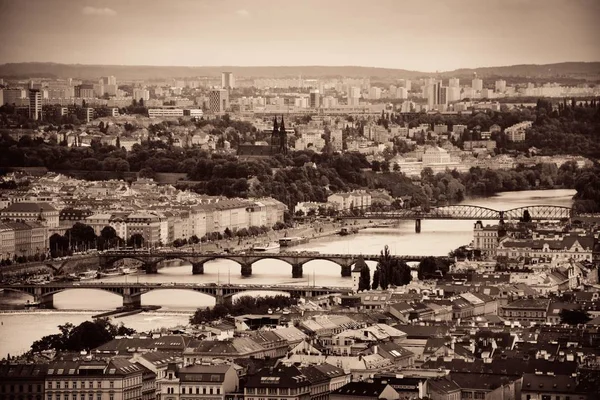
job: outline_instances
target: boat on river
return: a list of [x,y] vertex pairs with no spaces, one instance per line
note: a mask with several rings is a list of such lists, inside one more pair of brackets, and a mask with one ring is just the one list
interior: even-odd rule
[[119,271],[121,271],[121,274],[125,275],[134,274],[138,272],[137,268],[123,268]]
[[266,243],[258,245],[256,245],[251,249],[254,251],[258,252],[262,252],[279,249],[281,245],[277,242],[269,242],[271,243]]
[[279,239],[279,245],[282,247],[289,247],[301,244],[308,243],[310,239],[303,237],[285,237]]
[[78,276],[80,279],[81,280],[89,280],[94,279],[98,277],[98,272],[93,270],[89,270],[79,274]]
[[123,274],[119,269],[115,268],[111,269],[106,269],[108,270],[98,272],[98,276],[101,278],[119,276],[123,275]]

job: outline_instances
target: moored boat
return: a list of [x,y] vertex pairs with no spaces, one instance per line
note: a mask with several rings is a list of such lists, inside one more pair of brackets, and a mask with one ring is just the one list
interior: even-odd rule
[[253,251],[262,252],[271,250],[275,250],[280,248],[280,244],[276,242],[269,242],[271,243],[266,243],[254,246],[252,249]]

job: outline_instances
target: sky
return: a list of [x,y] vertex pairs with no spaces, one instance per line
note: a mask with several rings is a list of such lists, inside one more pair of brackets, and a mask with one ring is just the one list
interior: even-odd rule
[[431,72],[467,68],[521,64],[541,64],[570,61],[600,61],[600,0],[129,0],[0,0],[0,63],[37,61],[76,64],[201,66],[353,65],[404,69]]

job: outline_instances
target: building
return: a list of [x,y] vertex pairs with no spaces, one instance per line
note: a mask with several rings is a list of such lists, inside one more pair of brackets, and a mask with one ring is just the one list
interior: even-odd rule
[[511,126],[506,128],[504,132],[508,141],[517,142],[523,142],[526,138],[526,130],[532,126],[533,122],[531,121],[524,121]]
[[381,97],[381,88],[377,87],[373,86],[375,87],[371,87],[369,93],[369,98],[375,100],[380,99]]
[[363,269],[368,267],[362,256],[360,256],[354,265],[354,266],[351,272],[352,280],[352,284],[353,290],[354,292],[358,292],[360,283],[360,277]]
[[47,364],[16,364],[4,363],[0,365],[0,400],[18,399],[21,400],[29,399],[34,400],[45,400],[45,379],[48,368]]
[[143,373],[146,369],[142,366],[123,359],[116,358],[110,361],[82,360],[54,361],[49,363],[45,383],[45,400],[81,399],[88,400],[135,400],[142,399]]
[[227,393],[232,393],[239,390],[239,378],[233,366],[225,364],[223,365],[191,365],[179,368],[177,372],[178,382],[179,387],[174,390],[179,392],[181,399],[190,399],[188,400],[202,399],[206,400],[211,399],[219,399],[224,400]]
[[231,72],[222,72],[221,77],[221,87],[224,89],[233,89],[235,86],[235,81],[234,74]]
[[509,320],[540,323],[545,323],[547,319],[550,302],[550,299],[520,299],[500,307],[500,314],[499,316]]
[[147,101],[150,99],[150,91],[144,88],[134,88],[133,91],[133,100],[139,102],[140,100]]
[[12,204],[0,211],[0,218],[13,220],[17,220],[39,222],[50,228],[55,228],[59,226],[59,211],[48,203],[40,202],[41,203],[27,202],[18,202]]
[[141,234],[144,238],[145,245],[155,245],[160,243],[160,219],[157,215],[143,212],[137,212],[128,215],[126,219],[126,230],[128,238],[136,234]]
[[209,108],[211,112],[216,113],[223,113],[229,109],[229,94],[227,90],[223,89],[214,89],[209,92]]
[[504,80],[499,80],[495,81],[495,91],[499,93],[504,93],[506,90],[506,81]]
[[36,120],[41,119],[42,113],[42,92],[38,89],[29,89],[29,118]]
[[486,225],[485,227],[481,221],[477,221],[474,226],[474,233],[473,248],[481,250],[482,254],[495,255],[498,244],[498,226],[494,225],[495,226]]
[[371,206],[371,196],[369,193],[362,191],[352,191],[354,192],[340,193],[336,193],[328,196],[327,202],[335,205],[338,210],[349,210],[353,208],[367,208]]
[[309,97],[309,107],[312,108],[316,109],[320,108],[320,94],[318,90],[311,90]]
[[559,239],[521,239],[505,238],[499,242],[496,251],[496,257],[506,257],[510,259],[533,259],[532,262],[537,262],[564,259],[570,259],[578,261],[592,261],[593,257],[593,251],[596,241],[593,236],[581,236],[569,235]]
[[27,97],[27,93],[24,89],[16,88],[14,89],[4,89],[0,90],[0,105],[8,104],[12,105],[15,104],[20,103],[21,99],[25,99]]
[[94,86],[90,84],[83,84],[75,86],[74,94],[76,98],[88,99],[92,99],[96,97],[95,96]]
[[460,86],[460,82],[459,78],[450,78],[448,87],[455,88],[459,88]]
[[475,77],[472,81],[472,90],[475,91],[481,91],[483,88],[483,80]]
[[267,398],[277,398],[280,400],[309,400],[311,397],[311,383],[305,375],[295,366],[286,366],[280,365],[276,367],[269,367],[261,369],[255,374],[248,377],[244,390],[245,400],[257,400]]

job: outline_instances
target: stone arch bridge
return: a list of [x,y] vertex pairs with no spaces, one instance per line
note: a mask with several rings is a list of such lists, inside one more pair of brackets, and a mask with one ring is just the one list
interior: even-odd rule
[[123,298],[123,306],[129,308],[141,308],[141,295],[156,290],[175,289],[192,291],[209,295],[215,298],[218,305],[227,302],[231,302],[233,295],[249,291],[269,291],[289,293],[293,298],[310,297],[340,293],[350,293],[352,288],[300,286],[289,286],[233,285],[203,284],[172,284],[150,283],[122,283],[82,282],[80,283],[63,283],[31,284],[0,285],[1,289],[20,292],[31,295],[43,308],[53,308],[53,296],[66,290],[81,289],[92,289],[101,290],[119,295]]
[[[212,260],[223,259],[234,261],[241,265],[241,275],[247,277],[252,275],[252,265],[258,261],[265,259],[272,259],[284,261],[292,267],[292,277],[297,278],[303,278],[303,265],[314,260],[328,260],[341,266],[341,277],[349,277],[351,273],[351,267],[358,259],[359,255],[308,253],[289,252],[281,253],[235,253],[231,254],[225,253],[198,253],[179,251],[160,252],[150,251],[109,251],[99,255],[99,268],[109,268],[116,262],[123,259],[134,259],[143,263],[143,267],[147,273],[156,273],[161,262],[166,260],[175,259],[186,261],[192,264],[192,274],[204,274],[204,263]],[[407,261],[422,261],[426,256],[397,255],[397,258]],[[379,255],[361,255],[365,261],[375,261],[379,260]]]

